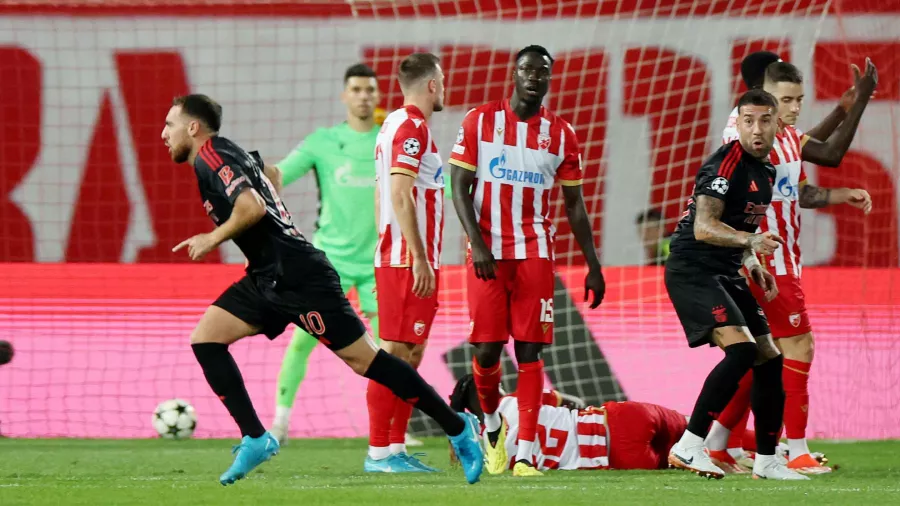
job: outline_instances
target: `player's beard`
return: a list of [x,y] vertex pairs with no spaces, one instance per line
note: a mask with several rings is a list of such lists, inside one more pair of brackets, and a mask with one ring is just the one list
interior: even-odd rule
[[439,112],[443,110],[444,108],[444,104],[441,102],[435,102],[433,106],[433,112]]
[[176,147],[174,145],[171,149],[171,157],[174,162],[179,164],[184,163],[188,160],[190,153],[190,146],[181,145]]

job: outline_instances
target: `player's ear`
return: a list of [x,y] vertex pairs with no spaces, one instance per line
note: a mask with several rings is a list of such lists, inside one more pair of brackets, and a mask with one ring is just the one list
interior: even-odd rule
[[198,134],[200,130],[200,125],[201,127],[199,120],[191,119],[188,123],[187,128],[188,134],[192,137]]

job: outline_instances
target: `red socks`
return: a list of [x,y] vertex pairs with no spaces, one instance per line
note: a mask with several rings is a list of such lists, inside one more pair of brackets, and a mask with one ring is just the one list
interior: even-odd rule
[[725,427],[733,431],[738,428],[741,421],[743,420],[745,428],[750,406],[750,398],[752,383],[752,370],[741,378],[737,391],[726,407],[719,416],[717,420]]
[[501,364],[498,362],[494,367],[482,369],[473,357],[473,373],[476,390],[478,394],[482,410],[486,413],[495,413],[499,407],[500,397],[500,392],[499,387],[502,374]]
[[519,364],[517,390],[516,395],[518,400],[519,416],[519,428],[518,437],[519,441],[527,441],[536,442],[537,425],[542,399],[544,375],[543,370],[543,361]]
[[[740,421],[732,429],[727,444],[726,448],[742,448],[749,451],[756,451],[744,446],[746,439],[747,441],[746,434],[749,433],[754,434],[755,438],[755,432],[747,429],[749,420],[750,410],[749,405],[745,410],[744,414]],[[751,447],[756,448],[755,439]]]
[[400,444],[405,444],[405,437],[413,409],[413,405],[406,402],[398,397],[395,397],[395,404],[389,434],[389,441],[391,445]]
[[783,374],[783,383],[785,392],[784,427],[788,439],[804,439],[808,420],[809,395],[808,390],[808,381],[811,364],[791,359],[784,359]]
[[392,424],[396,402],[405,403],[393,394],[391,390],[377,382],[370,380],[368,384],[366,399],[368,408],[370,426],[369,431],[369,446],[380,448],[389,447]]

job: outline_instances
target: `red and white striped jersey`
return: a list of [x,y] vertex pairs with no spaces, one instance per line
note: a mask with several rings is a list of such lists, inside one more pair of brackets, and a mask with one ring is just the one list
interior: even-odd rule
[[576,134],[569,123],[542,107],[539,114],[522,122],[511,109],[507,100],[485,104],[469,111],[463,121],[450,157],[453,164],[476,173],[474,196],[475,213],[484,239],[495,259],[553,258],[553,242],[555,230],[549,196],[556,179],[563,185],[581,185],[583,177],[581,156]]
[[[760,223],[760,232],[771,231],[776,233],[785,240],[785,245],[777,249],[768,259],[770,270],[775,275],[801,277],[802,261],[799,239],[801,224],[798,196],[800,186],[806,183],[807,179],[801,159],[801,153],[806,137],[801,131],[793,126],[784,126],[776,135],[774,146],[768,158],[777,171],[773,188],[772,202],[767,211],[765,220]],[[738,138],[736,123],[738,116],[737,108],[735,108],[723,133],[723,142],[727,143]]]
[[[561,469],[565,470],[586,469],[605,469],[609,467],[609,432],[605,409],[592,407],[581,410],[553,406],[545,404],[540,407],[537,431],[539,443],[534,460],[538,469]],[[498,411],[506,419],[508,426],[505,444],[507,452],[511,459],[510,466],[514,464],[517,448],[519,421],[517,398],[513,396],[506,396],[501,399]]]
[[429,261],[435,270],[439,269],[442,243],[444,190],[444,179],[442,169],[442,161],[431,132],[421,111],[414,106],[407,106],[393,112],[387,116],[376,139],[375,154],[377,189],[379,196],[378,222],[379,226],[379,238],[374,262],[376,267],[399,266],[411,266],[411,260],[409,248],[393,208],[391,186],[392,174],[404,174],[414,178],[413,196],[416,202],[416,211],[418,226]]

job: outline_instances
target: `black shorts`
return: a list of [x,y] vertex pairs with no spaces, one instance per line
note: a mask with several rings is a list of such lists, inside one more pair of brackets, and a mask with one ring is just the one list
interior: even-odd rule
[[732,275],[716,274],[694,270],[673,269],[667,266],[665,273],[665,284],[670,298],[685,332],[690,347],[698,347],[704,344],[715,345],[711,340],[713,328],[729,326],[747,327],[753,337],[758,337],[771,334],[765,315],[752,294],[745,278],[736,273]]
[[249,324],[260,328],[262,333],[272,340],[282,334],[290,323],[294,323],[334,351],[344,348],[355,342],[366,332],[366,328],[347,299],[341,287],[338,273],[328,264],[321,264],[300,279],[282,279],[273,285],[273,281],[245,276],[225,290],[213,304],[221,308]]

